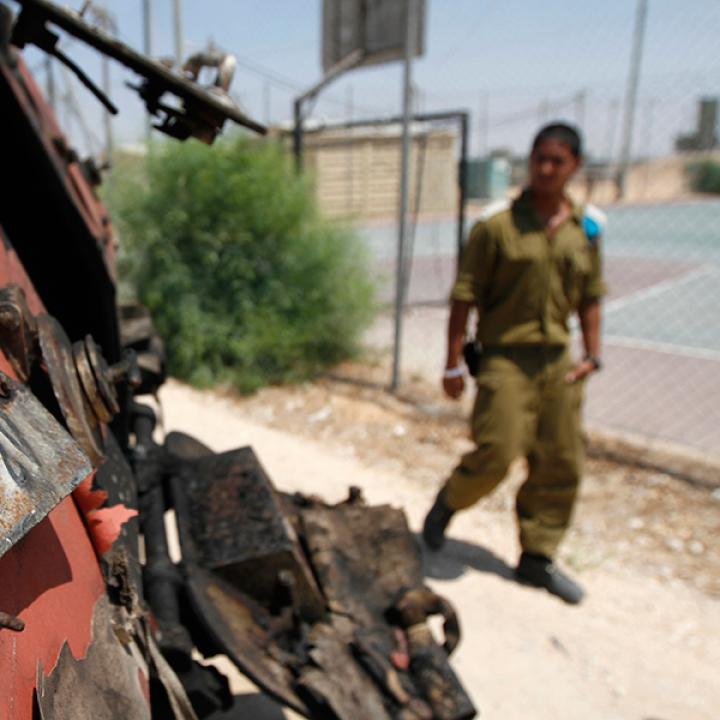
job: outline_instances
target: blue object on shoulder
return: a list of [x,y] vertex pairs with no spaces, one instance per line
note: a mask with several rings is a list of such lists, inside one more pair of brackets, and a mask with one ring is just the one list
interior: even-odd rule
[[582,221],[584,231],[588,240],[592,245],[596,244],[597,240],[601,233],[601,226],[597,221],[588,215],[584,215]]

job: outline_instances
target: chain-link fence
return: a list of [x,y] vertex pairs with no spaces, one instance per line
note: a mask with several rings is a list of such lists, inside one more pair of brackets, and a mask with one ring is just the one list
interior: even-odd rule
[[[585,419],[590,428],[658,444],[680,446],[717,461],[720,450],[720,193],[720,156],[718,121],[720,101],[720,70],[713,49],[720,35],[720,6],[694,1],[673,25],[658,23],[658,16],[668,16],[668,3],[651,2],[641,28],[639,13],[632,29],[612,11],[592,10],[598,17],[595,26],[578,28],[576,39],[557,63],[557,77],[548,77],[547,87],[526,87],[521,66],[488,58],[486,65],[502,80],[485,89],[479,79],[473,122],[473,160],[469,163],[470,199],[468,228],[481,207],[496,198],[511,195],[523,184],[527,145],[541,123],[559,118],[579,125],[586,139],[586,165],[571,189],[575,198],[599,204],[609,218],[604,243],[605,272],[610,291],[604,305],[604,370],[589,384]],[[449,132],[448,127],[415,127],[411,168],[412,256],[408,301],[445,304],[456,264],[456,196],[443,206],[459,157],[459,137],[428,165],[427,138]],[[397,244],[397,170],[400,160],[399,128],[395,129],[392,152],[385,146],[384,163],[374,165],[376,182],[384,182],[384,213],[366,214],[353,199],[344,199],[373,252],[378,267],[382,299],[390,300],[394,291],[394,261]],[[356,168],[352,179],[347,181],[356,193],[373,179]],[[453,98],[439,88],[423,88],[426,102]],[[663,53],[686,53],[679,66],[657,60]],[[632,66],[637,70],[637,93],[632,92]],[[568,4],[568,27],[573,27],[573,11]],[[432,367],[439,369],[443,359],[441,350]],[[623,56],[623,73],[613,68]],[[635,110],[632,134],[628,113]],[[351,160],[342,173],[353,173]],[[603,76],[603,62],[607,63],[607,80]]]
[[[720,66],[717,49],[720,32],[720,4],[715,0],[613,0],[607,3],[533,2],[512,3],[486,2],[472,22],[457,24],[467,1],[453,3],[454,23],[444,3],[430,3],[427,61],[417,62],[415,111],[467,109],[470,114],[470,161],[467,172],[469,200],[466,228],[489,201],[514,194],[523,183],[528,143],[541,124],[556,119],[576,123],[584,134],[587,164],[571,190],[578,200],[589,199],[606,211],[609,221],[604,242],[605,268],[610,291],[604,307],[604,370],[588,384],[586,423],[592,428],[690,448],[717,459],[720,452],[720,218],[718,121],[720,96]],[[410,239],[407,296],[413,317],[419,317],[418,304],[437,326],[432,332],[420,331],[407,342],[422,346],[424,363],[436,377],[443,363],[444,311],[457,260],[458,167],[461,141],[457,122],[444,120],[414,124],[410,176]],[[381,300],[391,304],[395,293],[398,191],[400,170],[400,126],[365,126],[325,135],[325,146],[318,151],[309,135],[307,165],[316,178],[321,206],[328,215],[351,217],[363,233],[375,260]],[[348,82],[357,83],[347,102],[323,93],[314,111],[338,118],[338,108],[347,104],[347,120],[388,106],[382,96],[360,91],[385,76],[348,74]],[[57,76],[60,105],[74,110],[64,125],[80,124],[83,136],[89,133],[62,75]],[[100,145],[100,124],[95,124],[96,139],[86,137],[81,145]],[[452,36],[439,53],[443,32]]]

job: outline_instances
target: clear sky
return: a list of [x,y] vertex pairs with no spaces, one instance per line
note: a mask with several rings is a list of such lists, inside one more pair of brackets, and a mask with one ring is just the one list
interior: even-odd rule
[[[523,152],[535,128],[545,120],[560,118],[578,122],[586,133],[589,152],[597,156],[618,155],[623,103],[627,81],[636,7],[635,0],[578,1],[574,0],[428,0],[424,56],[413,64],[417,106],[422,110],[468,109],[472,115],[472,152],[501,147]],[[293,98],[321,79],[321,0],[182,0],[184,46],[187,52],[203,48],[209,39],[238,56],[239,66],[232,90],[246,111],[261,122],[283,122],[291,117]],[[634,144],[636,155],[669,153],[676,135],[694,131],[699,97],[720,95],[720,0],[649,0]],[[314,108],[315,115],[330,120],[357,119],[398,114],[401,110],[402,64],[397,63],[349,72],[322,93]],[[113,121],[118,143],[141,139],[144,118],[140,102],[122,86],[127,74],[116,65],[112,74],[115,101],[121,106],[121,116]],[[138,49],[142,47],[142,0],[96,0],[114,15],[121,39]],[[84,121],[80,123],[67,110],[61,118],[70,128],[75,140],[87,133],[101,145],[102,129],[97,103],[76,84],[72,90]],[[173,55],[172,0],[153,0],[153,50],[156,55]],[[99,81],[100,65],[96,52],[84,50],[77,41],[66,41],[63,47]],[[29,54],[31,67],[39,67],[39,55]],[[82,0],[69,0],[68,4],[79,9]]]

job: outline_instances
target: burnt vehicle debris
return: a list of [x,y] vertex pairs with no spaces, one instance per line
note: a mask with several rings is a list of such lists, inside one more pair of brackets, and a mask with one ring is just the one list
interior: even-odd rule
[[[58,35],[47,26],[52,25],[76,37],[102,53],[122,64],[142,78],[140,84],[132,85],[146,105],[148,112],[159,119],[156,129],[178,139],[194,137],[211,144],[227,119],[258,133],[265,133],[265,128],[244,114],[227,95],[234,68],[234,59],[229,55],[208,52],[192,56],[187,65],[188,77],[173,72],[162,63],[145,56],[85,21],[81,15],[46,0],[17,0],[23,8],[12,32],[12,43],[21,49],[27,44],[33,44],[66,64],[111,113],[116,114],[117,110],[112,103],[72,60],[57,48]],[[218,74],[212,92],[196,84],[199,68],[204,65],[217,67]],[[179,108],[162,101],[166,94],[180,102]]]
[[[226,677],[204,661],[223,654],[264,692],[308,718],[347,720],[459,720],[475,717],[476,710],[449,662],[460,639],[460,624],[452,606],[424,584],[420,552],[401,509],[366,504],[359,489],[350,487],[346,501],[331,505],[318,498],[279,492],[250,446],[216,454],[193,437],[175,431],[160,439],[154,410],[142,397],[155,394],[165,379],[165,349],[145,308],[117,304],[113,227],[77,154],[69,145],[23,59],[21,49],[31,43],[68,65],[108,109],[114,105],[58,47],[60,33],[69,33],[138,74],[137,90],[160,130],[175,138],[212,142],[228,120],[257,133],[265,130],[235,107],[227,93],[234,65],[232,57],[213,49],[195,55],[175,70],[140,54],[88,24],[81,15],[44,0],[19,0],[17,16],[0,1],[0,108],[4,122],[0,145],[10,178],[0,209],[0,679],[0,720],[151,718],[210,718],[227,710],[233,702]],[[175,561],[165,518],[174,511],[181,558]],[[444,639],[438,643],[427,621],[434,616],[442,618]],[[196,83],[203,66],[218,73],[209,88]]]

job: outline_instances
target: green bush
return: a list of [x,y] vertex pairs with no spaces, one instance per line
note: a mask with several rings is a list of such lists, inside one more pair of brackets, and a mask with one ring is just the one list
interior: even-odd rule
[[152,151],[143,180],[133,173],[115,180],[112,197],[121,239],[121,271],[135,289],[138,299],[148,306],[167,344],[170,373],[198,385],[230,383],[245,393],[266,384],[304,379],[356,353],[360,334],[373,316],[373,287],[365,250],[352,231],[319,218],[308,182],[297,178],[285,153],[276,143],[251,141],[242,137],[223,141],[210,148],[195,142],[163,144]]
[[692,163],[689,168],[692,190],[696,192],[711,193],[720,194],[720,162],[709,160]]

